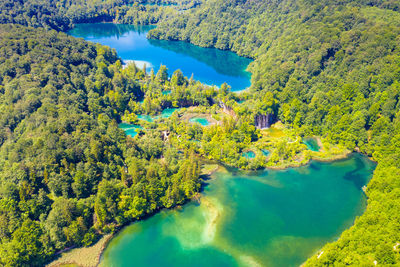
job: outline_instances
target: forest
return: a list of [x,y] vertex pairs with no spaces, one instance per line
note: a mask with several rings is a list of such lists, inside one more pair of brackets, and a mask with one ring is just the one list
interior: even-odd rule
[[399,1],[239,1],[211,0],[181,16],[162,21],[148,36],[152,38],[187,41],[201,46],[232,50],[238,53],[256,59],[250,67],[252,74],[252,84],[249,94],[255,99],[261,99],[268,93],[278,102],[278,108],[272,109],[281,121],[290,126],[300,135],[312,135],[325,136],[330,143],[341,144],[351,150],[360,151],[370,156],[379,163],[372,180],[367,187],[368,207],[364,215],[357,219],[354,226],[345,232],[338,241],[325,246],[320,257],[313,256],[305,266],[340,266],[344,265],[365,266],[373,265],[374,260],[384,265],[400,264],[399,250],[395,248],[399,241],[400,187],[399,181],[400,161],[399,155],[400,125],[400,56],[399,37],[400,26]]
[[0,109],[2,114],[0,122],[0,182],[1,186],[0,195],[0,264],[4,266],[40,266],[47,262],[55,252],[74,245],[87,246],[96,241],[99,235],[111,232],[128,222],[142,217],[164,207],[169,208],[182,203],[193,197],[200,187],[198,160],[192,151],[184,150],[182,155],[172,146],[165,145],[160,134],[154,130],[140,139],[128,139],[123,131],[118,128],[118,122],[131,101],[140,98],[143,93],[137,78],[143,77],[144,73],[133,67],[124,70],[114,51],[107,47],[91,44],[57,32],[11,25],[1,25],[0,31]]
[[[325,143],[366,154],[379,163],[366,190],[368,205],[366,211],[339,239],[321,248],[322,254],[312,256],[305,266],[374,266],[375,259],[381,266],[400,265],[400,218],[400,45],[400,0],[375,1],[291,0],[278,1],[244,0],[172,1],[163,6],[153,5],[156,1],[92,0],[50,1],[4,0],[0,5],[0,52],[0,222],[0,264],[7,266],[39,266],[49,261],[56,252],[71,246],[88,246],[97,240],[100,235],[115,231],[123,225],[160,209],[173,207],[193,198],[201,186],[199,158],[207,158],[232,166],[248,169],[266,167],[265,158],[257,152],[255,160],[246,160],[241,154],[247,150],[262,151],[265,139],[254,125],[254,117],[258,114],[271,114],[289,128],[291,137],[321,136]],[[201,46],[230,50],[255,60],[248,68],[252,75],[251,89],[240,96],[229,92],[229,86],[225,84],[219,89],[207,87],[182,75],[180,70],[170,74],[165,66],[156,73],[149,73],[130,64],[125,69],[114,50],[70,37],[61,32],[71,28],[75,23],[110,21],[132,24],[158,24],[149,34],[148,38],[185,41]],[[179,108],[192,112],[205,113],[220,123],[206,128],[183,121],[180,112],[156,124],[140,121],[136,114],[157,115],[165,108]],[[271,164],[276,165],[294,161],[294,156],[305,151],[304,145],[297,141],[290,146],[283,143],[272,144]],[[137,124],[143,128],[135,138],[128,137],[117,126],[122,121]],[[228,115],[220,112],[220,101],[228,106]]]
[[179,0],[163,1],[163,5],[158,5],[160,0],[88,0],[90,1],[82,0],[48,1],[44,0],[2,0],[0,3],[0,24],[9,23],[13,23],[26,26],[39,27],[61,31],[66,31],[72,28],[74,24],[79,23],[108,22],[136,24],[155,24],[164,19],[177,16],[180,11],[188,10],[196,7],[200,5],[203,0]]

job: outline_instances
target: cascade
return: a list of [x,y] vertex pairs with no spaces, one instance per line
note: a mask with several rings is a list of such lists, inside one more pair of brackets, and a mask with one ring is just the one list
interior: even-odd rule
[[255,115],[254,119],[255,121],[255,126],[260,129],[265,129],[270,127],[274,120],[274,115],[269,113],[265,114],[266,115],[261,114]]

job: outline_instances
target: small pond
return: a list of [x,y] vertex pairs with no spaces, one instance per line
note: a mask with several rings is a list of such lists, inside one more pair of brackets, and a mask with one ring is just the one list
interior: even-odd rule
[[253,151],[246,151],[248,152],[243,152],[242,156],[243,154],[243,158],[244,157],[247,159],[254,159],[256,155],[255,154]]
[[198,123],[203,126],[207,126],[211,124],[210,123],[208,120],[209,119],[198,117],[194,118],[189,119],[189,122],[194,123]]
[[167,108],[162,111],[160,115],[158,115],[154,116],[141,114],[142,115],[137,115],[138,119],[143,120],[149,122],[153,122],[158,119],[163,118],[167,118],[171,117],[172,114],[176,111],[180,109],[181,108]]
[[303,142],[307,147],[308,149],[312,151],[317,152],[320,150],[320,145],[319,147],[318,142],[316,138],[305,138],[303,141]]
[[270,151],[269,151],[265,149],[260,150],[262,151],[263,155],[268,157],[270,155]]
[[138,132],[137,131],[141,129],[142,129],[142,127],[138,125],[131,124],[125,123],[120,123],[119,126],[119,128],[125,131],[126,135],[133,137],[137,135]]

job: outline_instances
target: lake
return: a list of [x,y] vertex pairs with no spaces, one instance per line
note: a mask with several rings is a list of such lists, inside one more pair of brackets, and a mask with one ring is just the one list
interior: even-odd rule
[[154,40],[148,40],[146,37],[148,31],[155,26],[143,26],[125,25],[109,23],[95,23],[93,24],[79,24],[67,33],[73,36],[83,38],[86,40],[109,46],[116,49],[117,53],[124,61],[129,60],[137,61],[137,65],[142,67],[145,62],[148,70],[152,68],[157,72],[161,64],[166,65],[169,70],[170,76],[175,70],[179,69],[183,72],[185,76],[189,77],[193,74],[194,79],[198,80],[206,84],[219,86],[226,81],[232,87],[232,91],[239,91],[245,89],[250,86],[250,73],[245,70],[252,60],[247,58],[237,56],[234,52],[224,51],[212,48],[203,48],[195,46],[185,42],[176,41]]
[[361,154],[352,154],[349,158],[329,163],[313,162],[306,166],[281,170],[266,170],[254,172],[247,172],[234,169],[221,169],[213,174],[204,189],[200,203],[192,202],[179,209],[162,211],[148,219],[127,226],[113,238],[104,252],[99,266],[246,266],[259,264],[263,266],[298,266],[327,242],[335,240],[343,230],[351,226],[356,216],[361,215],[366,206],[366,198],[361,188],[368,182],[376,165]]

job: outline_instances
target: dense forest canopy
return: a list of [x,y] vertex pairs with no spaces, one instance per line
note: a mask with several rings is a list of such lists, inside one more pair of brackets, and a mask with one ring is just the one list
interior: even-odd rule
[[159,5],[161,1],[153,0],[89,0],[91,1],[81,0],[50,1],[44,0],[2,0],[0,3],[0,23],[12,23],[35,27],[43,27],[47,29],[53,29],[61,31],[65,31],[71,28],[75,23],[96,22],[109,22],[137,24],[154,24],[173,15],[176,16],[179,11],[191,9],[200,5],[203,0],[178,0],[162,1],[165,5]]
[[253,99],[263,99],[267,93],[273,93],[272,98],[277,100],[280,108],[271,109],[279,119],[297,129],[302,134],[308,135],[312,134],[326,136],[334,143],[341,143],[351,149],[357,148],[371,156],[374,152],[377,160],[390,143],[396,132],[400,108],[399,67],[399,49],[400,17],[398,11],[398,1],[343,1],[339,3],[332,1],[315,2],[311,1],[230,1],[210,0],[206,2],[201,8],[192,10],[181,16],[164,20],[148,35],[153,38],[190,41],[194,44],[234,50],[240,54],[255,58],[254,63],[249,67],[252,74],[251,94]]
[[145,77],[144,73],[133,66],[123,69],[114,51],[107,47],[91,44],[57,32],[9,25],[0,25],[0,109],[2,115],[0,121],[0,241],[0,266],[41,266],[58,250],[75,245],[91,245],[99,234],[110,232],[119,226],[162,208],[175,206],[194,196],[199,188],[199,166],[193,153],[186,151],[182,154],[172,147],[165,144],[159,132],[151,132],[136,141],[127,138],[117,124],[129,104],[142,96],[143,92],[138,80]]
[[[399,264],[400,222],[400,89],[400,0],[376,1],[291,0],[277,1],[246,0],[170,1],[164,6],[156,5],[159,1],[136,1],[113,0],[82,1],[3,0],[0,4],[0,22],[46,28],[38,29],[8,25],[0,25],[0,214],[0,264],[8,266],[42,265],[58,251],[73,245],[91,245],[99,235],[113,231],[122,225],[164,207],[173,207],[193,197],[200,187],[198,157],[202,156],[233,166],[252,169],[266,166],[265,157],[257,155],[252,162],[243,158],[242,152],[258,145],[263,138],[259,130],[254,127],[254,115],[271,114],[293,131],[291,137],[296,142],[271,144],[274,148],[268,165],[291,160],[305,150],[297,136],[320,136],[327,143],[367,154],[379,163],[372,180],[367,187],[368,205],[366,212],[338,240],[322,248],[323,253],[308,260],[307,266],[366,266]],[[200,46],[231,50],[255,60],[248,69],[252,72],[252,87],[240,96],[232,94],[226,84],[215,90],[185,77],[177,70],[170,77],[164,65],[158,73],[148,73],[131,65],[124,69],[114,50],[44,29],[67,30],[75,23],[100,21],[139,24],[159,24],[149,34],[150,38],[187,41]],[[176,116],[156,124],[139,122],[144,129],[134,138],[127,137],[117,126],[121,120],[138,124],[137,114],[156,114],[171,107],[192,108],[209,113],[222,123],[206,128],[185,123]],[[226,114],[220,114],[220,102],[227,106]],[[239,105],[238,100],[247,101]]]
[[373,179],[367,189],[369,204],[366,212],[351,229],[345,232],[338,242],[330,244],[323,248],[324,253],[307,261],[309,266],[328,265],[373,265],[374,260],[381,264],[394,264],[399,262],[398,248],[393,249],[400,239],[398,228],[400,223],[397,217],[400,211],[399,194],[400,89],[400,53],[399,40],[400,26],[399,1],[235,1],[209,0],[199,8],[161,22],[148,36],[152,38],[187,41],[201,46],[232,50],[242,55],[254,58],[254,63],[249,67],[252,74],[251,98],[262,99],[267,94],[278,102],[278,108],[270,109],[281,121],[295,129],[301,135],[315,135],[324,136],[332,143],[342,144],[351,150],[355,149],[372,156],[379,164]]

